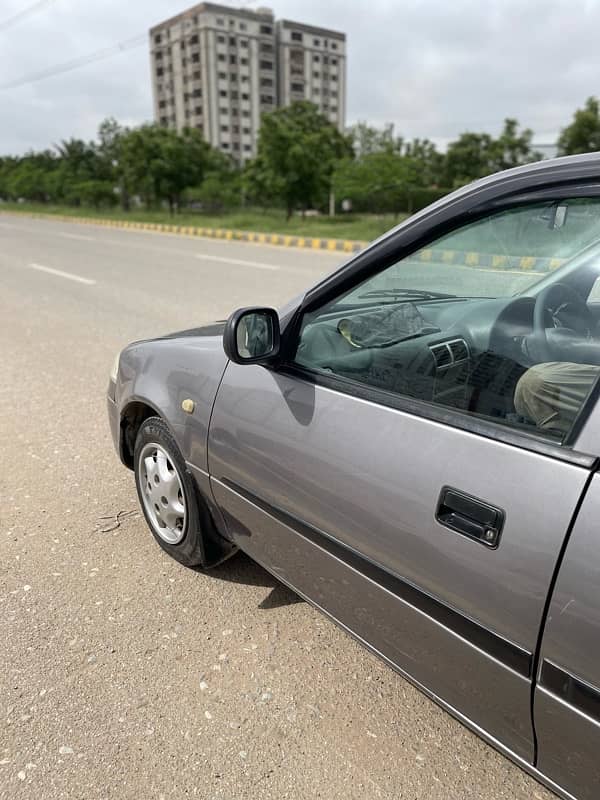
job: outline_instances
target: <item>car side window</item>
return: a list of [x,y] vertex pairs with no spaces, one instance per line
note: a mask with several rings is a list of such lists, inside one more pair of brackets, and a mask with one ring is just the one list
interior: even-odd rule
[[353,381],[385,392],[431,403],[565,443],[585,401],[600,374],[600,310],[598,282],[600,278],[600,198],[590,197],[523,205],[490,214],[454,230],[379,271],[303,317],[295,360],[300,367],[343,378],[349,392]]

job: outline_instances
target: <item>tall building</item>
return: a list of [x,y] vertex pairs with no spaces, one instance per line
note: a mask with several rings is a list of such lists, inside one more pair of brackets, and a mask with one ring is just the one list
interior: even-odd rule
[[180,130],[186,126],[199,128],[208,142],[242,162],[255,155],[261,114],[300,99],[308,99],[315,103],[331,122],[343,129],[345,122],[345,34],[283,20],[275,23],[272,11],[263,7],[256,10],[236,9],[210,3],[202,3],[150,29],[151,64],[155,121]]
[[324,115],[342,131],[345,126],[346,79],[346,49],[345,34],[285,20],[277,21],[278,81],[278,104],[284,106],[296,100],[309,100],[316,104]]

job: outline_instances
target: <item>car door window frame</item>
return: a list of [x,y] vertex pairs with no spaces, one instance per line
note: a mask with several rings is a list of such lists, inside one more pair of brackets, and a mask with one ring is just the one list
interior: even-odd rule
[[451,232],[498,212],[551,199],[557,202],[578,197],[600,197],[600,186],[566,181],[557,186],[524,192],[519,191],[469,204],[459,213],[453,212],[457,204],[465,204],[461,197],[418,218],[374,243],[349,263],[309,291],[294,314],[285,332],[281,362],[277,369],[314,384],[370,402],[398,410],[439,423],[586,468],[592,468],[597,460],[595,456],[577,451],[574,446],[600,395],[600,379],[596,383],[579,411],[568,437],[564,443],[554,442],[548,437],[514,428],[469,414],[463,411],[393,392],[348,378],[299,365],[294,361],[304,315],[318,309],[331,300]]

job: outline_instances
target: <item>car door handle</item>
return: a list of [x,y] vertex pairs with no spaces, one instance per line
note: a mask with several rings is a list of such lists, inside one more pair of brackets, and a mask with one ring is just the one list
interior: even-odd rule
[[504,512],[496,507],[453,488],[445,486],[441,491],[436,511],[436,520],[443,526],[477,541],[486,546],[493,549],[498,548],[505,518]]

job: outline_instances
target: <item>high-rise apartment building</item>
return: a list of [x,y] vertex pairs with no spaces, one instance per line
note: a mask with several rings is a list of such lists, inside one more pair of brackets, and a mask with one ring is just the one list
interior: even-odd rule
[[345,127],[346,73],[345,34],[285,20],[276,23],[278,60],[278,104],[284,106],[298,100],[311,100],[327,118],[341,130]]
[[202,3],[150,29],[151,63],[155,121],[180,130],[186,126],[199,128],[209,143],[242,162],[256,154],[256,146],[261,114],[300,99],[310,99],[341,130],[345,123],[345,35],[339,33],[284,20],[276,23],[272,11],[261,7],[256,10],[236,9],[209,3]]

